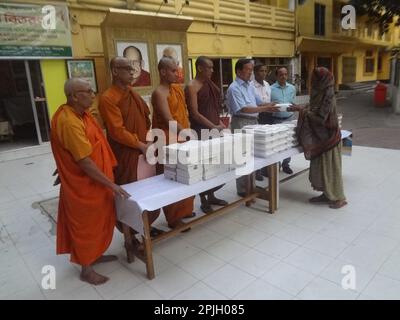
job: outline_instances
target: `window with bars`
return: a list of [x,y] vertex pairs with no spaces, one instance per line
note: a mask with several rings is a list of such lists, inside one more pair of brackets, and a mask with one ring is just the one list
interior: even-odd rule
[[372,73],[374,72],[375,64],[375,58],[372,50],[366,50],[365,59],[365,68],[364,72],[367,73]]
[[321,4],[315,3],[314,20],[314,33],[315,35],[324,36],[325,34],[325,12],[326,6]]

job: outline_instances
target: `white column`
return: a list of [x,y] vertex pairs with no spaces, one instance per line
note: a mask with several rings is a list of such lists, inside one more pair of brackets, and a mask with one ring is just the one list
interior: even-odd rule
[[288,5],[288,9],[291,11],[295,11],[296,4],[296,0],[289,0]]

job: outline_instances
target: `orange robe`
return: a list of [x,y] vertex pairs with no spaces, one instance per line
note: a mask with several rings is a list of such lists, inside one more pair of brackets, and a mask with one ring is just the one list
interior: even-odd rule
[[101,128],[93,117],[87,111],[81,116],[71,107],[67,105],[61,105],[53,117],[51,123],[51,145],[61,182],[57,226],[57,254],[63,254],[70,253],[72,262],[85,266],[90,265],[102,255],[109,246],[112,240],[116,217],[114,202],[114,196],[112,190],[95,181],[82,171],[77,162],[89,156],[97,167],[109,178],[113,181],[113,168],[116,164],[115,158]]
[[[170,112],[173,118],[183,129],[190,128],[189,118],[183,90],[179,84],[172,84],[170,87],[169,97],[167,98]],[[163,208],[168,224],[173,225],[182,218],[191,216],[193,211],[194,197],[190,197],[167,206]],[[153,128],[157,128],[161,129],[165,132],[168,142],[168,123],[162,119],[161,115],[154,112],[153,117]],[[158,174],[163,173],[163,166],[158,166]]]
[[100,97],[99,110],[102,117],[106,125],[108,140],[113,151],[117,159],[118,165],[114,171],[116,183],[120,185],[137,181],[137,174],[138,160],[141,152],[138,148],[140,142],[146,144],[146,135],[151,126],[149,116],[150,112],[148,107],[141,97],[131,89],[125,91],[113,85]]

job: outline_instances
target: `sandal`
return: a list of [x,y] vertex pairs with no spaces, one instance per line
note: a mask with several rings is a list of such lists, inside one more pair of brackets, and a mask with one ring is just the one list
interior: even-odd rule
[[212,213],[213,211],[212,207],[207,203],[208,204],[202,204],[200,207],[202,211],[206,214]]
[[208,202],[208,204],[211,205],[225,206],[229,203],[224,200],[216,198],[215,198],[210,199],[209,197]]
[[324,195],[326,194],[321,194],[320,196],[314,197],[309,199],[309,202],[312,203],[327,203],[331,201]]
[[165,231],[158,229],[154,227],[151,227],[150,234],[151,238],[157,237],[158,236],[164,233],[165,233]]
[[183,217],[185,218],[192,218],[196,216],[196,214],[197,213],[193,212],[192,213],[186,216]]
[[329,207],[332,209],[337,209],[341,208],[349,203],[346,202],[348,201],[343,200],[340,200],[336,201],[331,201]]

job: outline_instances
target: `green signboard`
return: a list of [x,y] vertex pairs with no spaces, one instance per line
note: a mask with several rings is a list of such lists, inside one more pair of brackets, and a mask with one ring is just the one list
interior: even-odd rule
[[51,4],[45,5],[24,5],[0,3],[0,58],[68,58],[72,57],[72,49],[68,10],[66,6],[55,5]]

